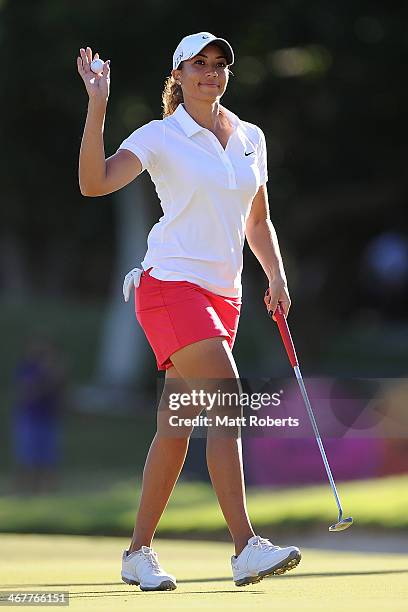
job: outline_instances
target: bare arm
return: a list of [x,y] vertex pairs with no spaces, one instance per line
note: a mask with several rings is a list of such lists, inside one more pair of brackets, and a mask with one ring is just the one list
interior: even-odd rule
[[267,190],[266,185],[262,185],[259,189],[252,203],[250,213],[247,219],[246,226],[246,237],[249,245],[263,268],[269,280],[279,276],[286,280],[284,268],[279,246],[277,235],[274,227],[270,218]]
[[275,311],[279,300],[287,317],[291,302],[287,286],[287,281],[277,236],[275,229],[270,218],[268,198],[266,185],[262,185],[259,189],[252,203],[250,212],[246,222],[246,236],[248,244],[260,263],[269,281],[270,297],[269,310]]
[[82,195],[97,195],[98,190],[105,180],[106,176],[106,167],[103,134],[106,108],[106,104],[90,98],[88,105],[88,111],[81,144],[79,160],[79,184]]
[[106,109],[93,105],[90,100],[81,146],[79,160],[79,182],[81,193],[86,196],[94,197],[109,194],[125,186],[137,177],[142,172],[142,165],[138,157],[130,151],[123,149],[118,150],[115,154],[105,160],[105,156],[103,136],[103,127]]
[[[110,77],[109,61],[104,63],[103,71],[97,75],[91,71],[90,66],[92,59],[92,50],[88,47],[80,50],[80,55],[77,59],[78,71],[84,82],[89,96],[88,109],[81,145],[79,159],[79,182],[81,194],[92,197],[105,195],[119,189],[134,180],[142,171],[142,165],[138,157],[130,151],[124,150],[119,150],[112,156],[105,160],[104,140],[103,135],[107,104],[109,95]],[[100,56],[96,53],[95,58]]]

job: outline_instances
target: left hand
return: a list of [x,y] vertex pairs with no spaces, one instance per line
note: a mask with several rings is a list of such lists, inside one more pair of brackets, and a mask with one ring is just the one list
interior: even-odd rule
[[286,281],[281,277],[280,277],[269,280],[269,288],[265,291],[264,301],[267,308],[268,314],[270,316],[276,321],[274,314],[276,310],[279,301],[286,319],[290,308],[291,302]]

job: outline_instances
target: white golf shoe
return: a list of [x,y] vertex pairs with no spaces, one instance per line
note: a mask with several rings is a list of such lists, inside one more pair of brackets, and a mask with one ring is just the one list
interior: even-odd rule
[[124,551],[122,557],[122,569],[121,576],[123,581],[128,584],[139,586],[142,591],[164,590],[173,590],[177,588],[176,579],[173,575],[167,573],[160,567],[157,554],[153,549],[143,545],[142,548],[129,554],[127,550]]
[[248,540],[248,543],[238,556],[232,555],[231,562],[233,573],[233,577],[236,586],[244,586],[249,584],[258,582],[267,576],[281,574],[296,567],[301,560],[301,556],[299,548],[292,546],[281,548],[271,543],[268,539],[255,535]]

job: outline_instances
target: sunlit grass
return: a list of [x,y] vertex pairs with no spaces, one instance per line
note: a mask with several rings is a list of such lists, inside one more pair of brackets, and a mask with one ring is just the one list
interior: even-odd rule
[[[140,491],[140,481],[136,477],[116,481],[109,480],[104,488],[102,482],[98,490],[80,493],[76,491],[36,497],[2,496],[0,503],[0,523],[2,532],[21,532],[125,535],[132,529]],[[319,486],[277,490],[253,488],[248,488],[248,507],[252,521],[256,527],[310,527],[330,524],[337,518],[337,508],[329,485],[324,484]],[[408,529],[408,475],[373,480],[342,483],[338,487],[346,516],[351,515],[360,527],[379,527],[389,529]],[[207,532],[214,534],[225,531],[226,526],[211,484],[179,481],[159,525],[158,533],[164,535]]]

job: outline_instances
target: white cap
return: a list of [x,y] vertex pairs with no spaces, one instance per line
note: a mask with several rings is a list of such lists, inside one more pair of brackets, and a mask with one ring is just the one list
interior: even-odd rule
[[189,59],[197,54],[208,44],[216,41],[225,53],[228,66],[234,63],[234,53],[232,47],[225,39],[219,38],[208,32],[201,32],[195,34],[189,35],[183,38],[177,47],[173,55],[173,69],[177,69],[180,63],[185,60]]

